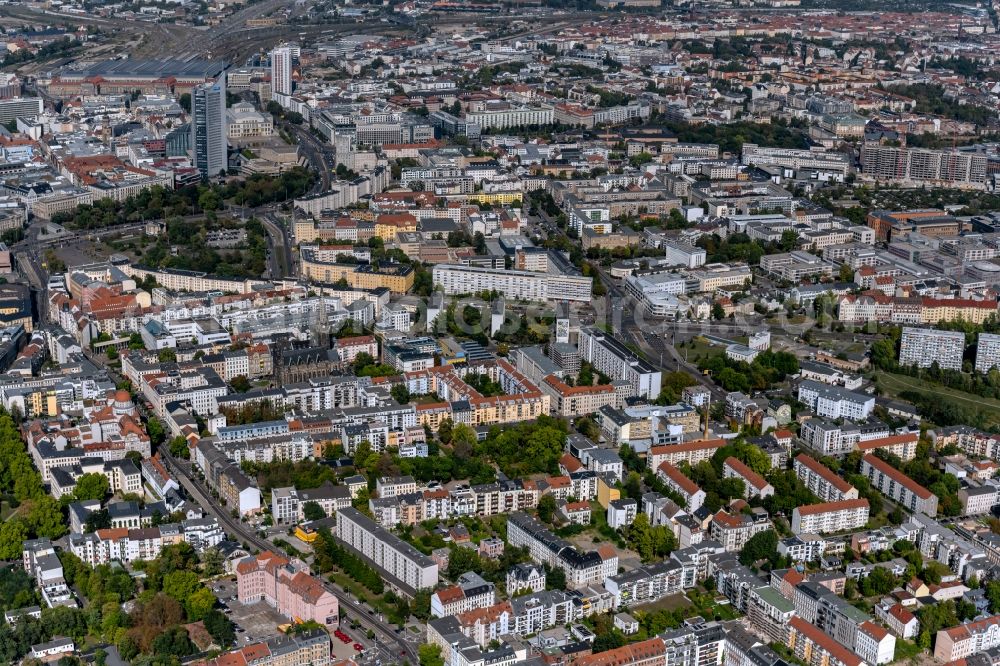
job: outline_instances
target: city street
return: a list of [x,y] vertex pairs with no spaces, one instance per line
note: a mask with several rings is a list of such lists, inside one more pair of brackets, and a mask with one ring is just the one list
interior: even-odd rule
[[[412,664],[418,663],[417,648],[423,641],[423,636],[415,636],[412,641],[409,634],[398,635],[395,629],[378,616],[372,609],[358,603],[357,599],[333,583],[327,582],[327,586],[340,602],[342,613],[356,619],[362,629],[374,631],[375,641],[363,640],[362,644],[370,643],[377,654],[371,663],[381,660],[383,664],[393,663],[402,657]],[[235,540],[261,550],[282,551],[279,547],[260,536],[256,531],[230,515],[215,501],[194,472],[190,462],[176,459],[162,447],[161,455],[170,470],[193,499],[218,520],[226,532]]]

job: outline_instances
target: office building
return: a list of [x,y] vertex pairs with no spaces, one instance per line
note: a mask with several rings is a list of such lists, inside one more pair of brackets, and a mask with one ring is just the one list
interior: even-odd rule
[[941,369],[961,370],[965,343],[965,334],[960,331],[940,331],[936,330],[910,327],[904,327],[902,331],[899,360],[900,365],[907,366],[929,367],[936,362]]
[[795,171],[814,171],[820,174],[819,180],[834,180],[842,182],[851,170],[851,158],[844,153],[837,151],[827,151],[819,146],[809,149],[791,149],[756,145],[747,143],[742,146],[741,162],[745,165],[781,167]]
[[705,250],[681,241],[666,240],[663,244],[665,252],[665,259],[668,265],[678,265],[690,269],[698,268],[706,263],[707,254]]
[[40,98],[14,98],[12,99],[0,99],[0,124],[8,124],[20,117],[33,117],[43,113],[43,100]]
[[869,454],[862,459],[861,473],[868,478],[870,483],[884,495],[898,502],[911,511],[915,512],[919,511],[931,517],[936,515],[938,502],[938,498],[928,490],[904,474],[876,456]]
[[191,126],[192,136],[191,143],[195,167],[199,170],[203,177],[213,177],[228,169],[227,145],[225,73],[218,81],[196,87],[192,94],[192,119]]

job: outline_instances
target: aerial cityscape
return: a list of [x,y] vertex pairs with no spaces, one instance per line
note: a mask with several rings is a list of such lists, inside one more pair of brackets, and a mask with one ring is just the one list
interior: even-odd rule
[[1000,0],[343,0],[0,0],[0,666],[1000,666]]

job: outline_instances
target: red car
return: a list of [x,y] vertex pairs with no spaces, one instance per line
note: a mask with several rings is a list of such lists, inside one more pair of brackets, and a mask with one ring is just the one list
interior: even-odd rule
[[361,651],[364,649],[362,644],[358,643],[354,643],[353,648],[357,651]]

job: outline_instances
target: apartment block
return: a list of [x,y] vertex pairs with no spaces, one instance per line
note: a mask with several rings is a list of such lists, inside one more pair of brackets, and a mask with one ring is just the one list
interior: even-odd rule
[[900,364],[904,366],[914,365],[925,368],[935,363],[942,369],[961,370],[963,354],[965,347],[965,334],[960,331],[939,331],[931,329],[904,327],[902,331],[899,360]]
[[581,551],[567,541],[558,537],[535,518],[520,512],[514,512],[507,517],[508,541],[511,546],[527,548],[532,559],[539,563],[561,568],[565,571],[568,586],[575,588],[593,584],[603,584],[608,577],[618,572],[618,558],[613,548],[602,547],[593,551]]
[[935,659],[941,662],[951,663],[984,652],[1000,645],[1000,615],[995,615],[985,619],[951,628],[939,630],[936,636],[934,655]]
[[874,409],[875,403],[875,397],[809,380],[805,380],[799,385],[798,399],[805,404],[819,416],[834,419],[844,418],[858,420],[868,417]]
[[975,364],[975,369],[977,372],[986,373],[994,367],[1000,366],[1000,335],[987,333],[979,333],[977,342]]
[[938,150],[888,146],[875,143],[864,143],[861,150],[862,173],[876,180],[904,183],[931,183],[948,186],[982,188],[987,176],[987,158],[986,154],[949,150]]
[[666,596],[680,592],[695,585],[697,573],[695,566],[689,563],[681,563],[673,559],[642,566],[627,572],[610,576],[604,583],[605,587],[615,598],[615,607],[621,608],[637,604],[654,602]]
[[723,468],[723,477],[728,478],[737,478],[744,481],[744,498],[748,500],[755,497],[765,498],[774,494],[774,488],[759,474],[750,469],[747,465],[731,456],[724,461]]
[[616,380],[622,380],[631,385],[634,395],[643,396],[652,400],[658,398],[661,388],[661,372],[644,361],[619,341],[602,330],[592,327],[585,327],[580,330],[579,341],[579,349],[582,360],[591,363],[595,369]]
[[330,634],[322,629],[315,629],[293,634],[282,634],[261,643],[256,643],[228,652],[223,653],[213,659],[203,662],[204,666],[228,666],[246,664],[257,666],[293,666],[299,664],[308,664],[312,666],[328,666],[332,665]]
[[876,456],[869,454],[862,459],[861,473],[867,477],[872,485],[884,495],[898,502],[911,511],[915,512],[919,511],[931,517],[935,516],[937,512],[938,498],[925,488],[904,474]]
[[792,523],[792,531],[796,534],[821,534],[862,528],[867,523],[869,515],[869,505],[868,500],[862,498],[835,501],[798,507],[793,510]]
[[661,464],[666,463],[676,466],[683,461],[693,466],[700,462],[708,460],[720,449],[727,444],[722,438],[712,440],[700,440],[676,444],[671,444],[651,447],[647,455],[647,466],[653,470],[657,470]]
[[438,565],[433,560],[380,526],[356,509],[349,507],[337,512],[336,536],[339,541],[348,546],[361,555],[378,569],[380,573],[389,578],[389,582],[403,591],[411,594],[419,590],[436,587],[438,580]]
[[431,596],[431,616],[436,617],[443,617],[455,615],[494,605],[496,601],[495,587],[473,571],[460,575],[457,584],[437,591]]
[[773,527],[772,523],[764,509],[755,509],[751,515],[740,513],[734,514],[721,510],[712,517],[709,527],[710,538],[720,543],[727,552],[739,552],[751,537]]
[[451,264],[436,264],[433,269],[432,276],[434,284],[441,286],[445,294],[449,295],[479,293],[485,291],[499,291],[506,299],[536,301],[556,300],[587,303],[591,302],[592,278],[582,276],[542,273],[513,270],[501,270],[483,267]]
[[793,652],[797,658],[811,665],[842,666],[866,666],[866,662],[860,657],[839,643],[830,636],[800,617],[792,617],[789,621],[788,641],[787,645]]
[[662,638],[657,637],[648,640],[584,657],[574,660],[575,666],[666,666],[666,644]]
[[834,502],[843,500],[858,499],[858,490],[829,468],[806,454],[801,454],[796,457],[793,467],[796,474],[809,490],[826,502]]
[[657,468],[656,475],[666,483],[666,485],[685,498],[685,508],[690,512],[696,511],[703,505],[706,494],[697,484],[686,476],[682,472],[669,462],[664,462]]
[[351,506],[351,494],[348,486],[335,486],[328,481],[320,487],[313,489],[298,490],[293,487],[276,488],[272,489],[272,517],[276,523],[296,523],[304,521],[304,506],[311,502],[315,503],[323,509],[327,516],[333,515],[335,511]]

